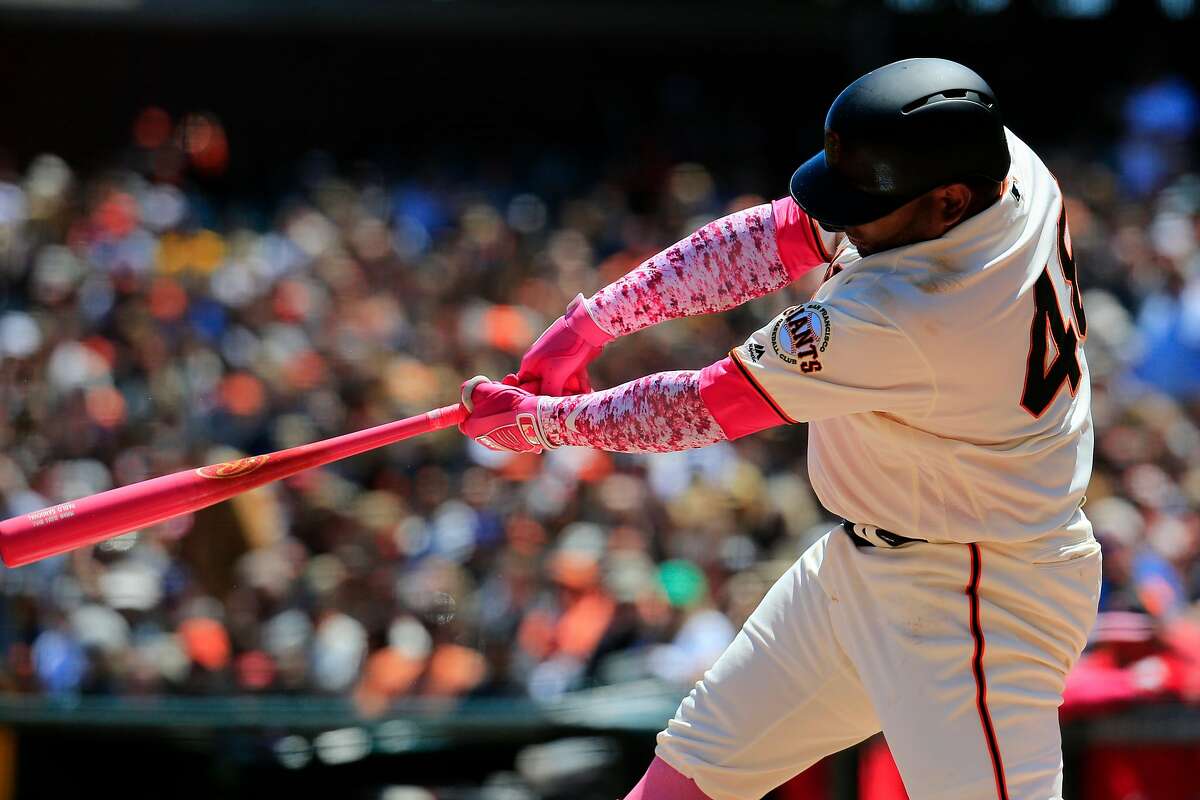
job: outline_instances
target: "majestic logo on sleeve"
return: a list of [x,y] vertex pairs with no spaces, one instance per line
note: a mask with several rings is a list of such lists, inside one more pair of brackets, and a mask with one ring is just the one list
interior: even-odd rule
[[772,327],[771,342],[775,354],[784,362],[796,366],[804,373],[819,372],[822,368],[819,356],[823,353],[828,345],[831,327],[827,310],[817,302],[793,307],[781,314]]
[[196,473],[202,477],[214,479],[225,479],[237,477],[253,472],[266,463],[269,457],[268,455],[256,455],[218,464],[211,465],[197,469]]
[[758,363],[763,355],[765,354],[765,348],[763,345],[756,343],[751,343],[746,346],[752,362]]

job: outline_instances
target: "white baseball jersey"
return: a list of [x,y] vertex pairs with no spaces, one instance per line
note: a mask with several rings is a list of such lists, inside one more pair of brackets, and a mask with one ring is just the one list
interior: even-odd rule
[[904,542],[861,529],[835,529],[820,539],[777,581],[727,650],[691,691],[658,739],[657,756],[714,800],[755,800],[821,758],[883,730],[911,797],[923,800],[1063,800],[1058,710],[1067,673],[1079,656],[1096,613],[1101,575],[1101,550],[1080,507],[1092,459],[1088,373],[1081,346],[1086,327],[1060,189],[1034,152],[1009,133],[1012,163],[999,201],[937,239],[862,257],[842,235],[821,242],[831,251],[825,281],[811,301],[787,310],[730,354],[770,408],[755,402],[755,412],[809,423],[809,472],[823,506],[849,521],[928,541]]
[[1042,161],[1009,131],[1012,165],[1000,201],[936,239],[862,257],[844,236],[828,236],[833,252],[827,278],[810,302],[787,310],[731,353],[779,414],[790,421],[809,421],[809,473],[814,490],[826,509],[849,520],[932,542],[1029,541],[1083,519],[1078,512],[1090,474],[1093,447],[1088,369],[1082,348],[1086,327],[1061,191]]

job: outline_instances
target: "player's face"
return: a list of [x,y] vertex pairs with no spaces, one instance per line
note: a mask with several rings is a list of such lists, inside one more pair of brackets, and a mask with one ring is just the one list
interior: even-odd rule
[[884,217],[865,224],[845,228],[845,234],[861,255],[865,256],[906,245],[938,238],[963,219],[971,198],[970,189],[961,183],[939,187],[918,197]]

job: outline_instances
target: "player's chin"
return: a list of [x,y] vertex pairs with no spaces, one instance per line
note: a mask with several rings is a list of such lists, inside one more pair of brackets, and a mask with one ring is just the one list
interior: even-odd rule
[[860,256],[864,257],[907,245],[922,240],[918,238],[906,237],[895,237],[889,240],[882,240],[868,241],[849,239],[855,248]]
[[877,248],[872,243],[863,240],[853,235],[848,233],[847,236],[848,241],[853,245],[858,252],[860,256],[865,256],[877,251]]

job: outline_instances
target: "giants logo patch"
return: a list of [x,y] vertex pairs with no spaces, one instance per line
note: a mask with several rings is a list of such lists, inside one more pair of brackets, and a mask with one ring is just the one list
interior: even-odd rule
[[232,461],[211,465],[197,469],[196,473],[202,477],[213,479],[225,479],[243,476],[257,470],[268,461],[269,455],[260,455],[242,458]]
[[830,328],[828,311],[818,303],[810,303],[788,309],[776,320],[771,333],[772,348],[777,356],[786,363],[797,366],[804,374],[822,370],[819,354],[824,352],[829,342]]

